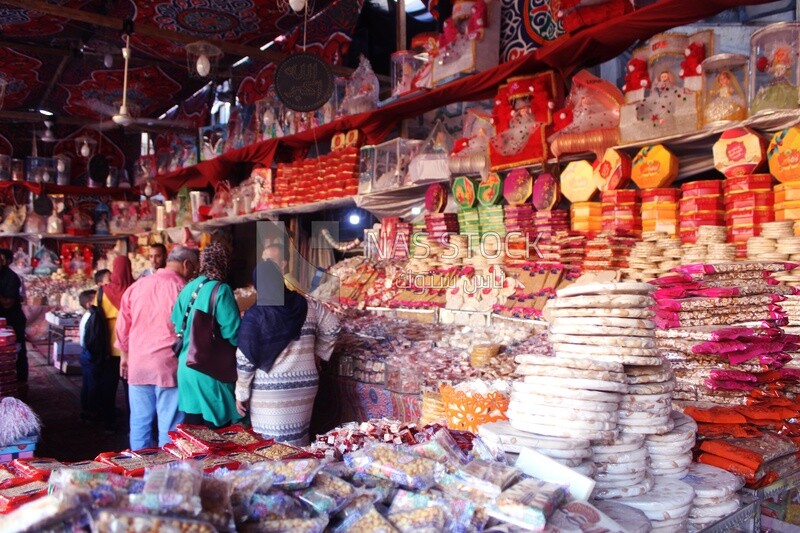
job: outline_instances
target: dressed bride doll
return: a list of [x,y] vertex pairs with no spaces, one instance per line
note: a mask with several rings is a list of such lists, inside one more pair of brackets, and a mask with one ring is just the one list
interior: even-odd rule
[[495,136],[491,141],[491,143],[500,155],[507,156],[514,155],[520,153],[526,145],[537,124],[536,120],[530,109],[530,98],[526,97],[522,97],[514,100],[514,109],[510,120],[508,129]]
[[746,118],[747,114],[744,94],[735,76],[729,70],[723,70],[716,77],[708,93],[710,100],[705,109],[705,114],[706,122],[711,122],[729,120],[742,120]]

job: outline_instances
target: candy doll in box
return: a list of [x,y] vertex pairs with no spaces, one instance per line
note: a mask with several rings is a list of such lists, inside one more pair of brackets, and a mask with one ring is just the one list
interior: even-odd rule
[[442,34],[439,38],[438,49],[434,58],[432,77],[432,85],[439,85],[464,74],[483,71],[497,65],[500,52],[500,32],[501,4],[500,0],[456,0],[453,6],[452,16],[444,21]]
[[548,127],[552,124],[552,113],[558,98],[558,92],[554,73],[548,72],[527,76],[522,76],[510,79],[506,88],[500,87],[493,112],[493,118],[496,128],[495,134],[490,143],[490,151],[491,169],[495,171],[542,162],[549,157],[546,139]]
[[[647,58],[649,86],[646,90],[644,99],[636,102],[634,95],[625,94],[627,103],[620,108],[620,135],[622,143],[636,142],[696,131],[700,126],[699,106],[703,81],[701,64],[706,57],[713,54],[713,31],[709,30],[689,35],[670,33],[659,34],[651,38],[644,49],[637,51],[629,64],[635,71],[641,70],[638,60]],[[634,90],[636,80],[626,78],[625,90]],[[636,76],[640,83],[643,78]]]
[[800,23],[784,23],[771,24],[753,33],[751,37],[750,76],[749,80],[750,114],[754,115],[761,112],[797,108],[799,99],[798,86],[798,43],[800,39]]
[[450,154],[449,167],[452,174],[488,174],[489,165],[488,158],[488,147],[490,139],[494,136],[495,129],[492,118],[479,109],[469,108],[464,118],[463,136],[455,140]]
[[565,153],[574,153],[591,151],[597,154],[600,160],[605,149],[619,143],[619,126],[620,108],[624,101],[623,93],[612,84],[583,70],[577,73],[572,79],[572,87],[564,108],[555,112],[553,129],[557,132],[549,138],[551,152],[558,158]]

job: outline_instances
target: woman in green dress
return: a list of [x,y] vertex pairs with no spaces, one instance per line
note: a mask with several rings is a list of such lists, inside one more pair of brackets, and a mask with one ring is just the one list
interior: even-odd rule
[[243,418],[237,413],[234,393],[234,384],[221,382],[205,374],[187,367],[186,362],[188,347],[188,333],[191,329],[195,309],[209,312],[211,296],[215,286],[219,285],[216,297],[214,312],[222,337],[236,346],[240,320],[240,313],[231,288],[225,281],[229,272],[230,257],[228,251],[221,243],[213,242],[201,250],[199,276],[187,284],[179,295],[172,314],[172,319],[176,332],[182,332],[184,316],[196,291],[197,295],[188,317],[184,335],[184,343],[180,354],[177,374],[178,384],[179,410],[186,414],[185,423],[205,425],[209,427],[224,427]]

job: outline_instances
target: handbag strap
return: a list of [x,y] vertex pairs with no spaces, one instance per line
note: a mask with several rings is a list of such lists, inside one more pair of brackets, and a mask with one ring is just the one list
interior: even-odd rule
[[198,285],[198,287],[193,291],[191,299],[184,314],[182,327],[180,332],[176,332],[179,337],[183,336],[183,334],[186,328],[189,315],[198,296],[200,291],[207,281],[210,280],[206,279]]

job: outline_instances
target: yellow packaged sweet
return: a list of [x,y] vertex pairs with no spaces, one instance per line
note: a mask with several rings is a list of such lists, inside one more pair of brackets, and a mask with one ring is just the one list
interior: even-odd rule
[[594,177],[597,188],[602,191],[623,189],[630,183],[632,162],[631,157],[626,153],[609,147],[605,152],[603,157],[594,169]]
[[562,195],[571,202],[588,202],[596,193],[598,189],[594,177],[592,165],[587,161],[582,160],[571,162],[566,166],[560,176],[561,188]]
[[779,181],[783,183],[800,180],[800,127],[795,126],[781,131],[774,135],[769,145],[767,152],[770,173]]
[[636,155],[632,163],[632,180],[641,189],[664,188],[672,184],[678,175],[678,158],[662,145],[658,144],[644,147]]
[[581,217],[600,216],[602,213],[602,204],[599,202],[576,202],[571,205],[571,214],[572,218]]
[[749,128],[743,127],[728,130],[722,133],[719,140],[712,147],[715,168],[729,178],[754,174],[766,160],[766,142],[759,134]]

